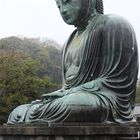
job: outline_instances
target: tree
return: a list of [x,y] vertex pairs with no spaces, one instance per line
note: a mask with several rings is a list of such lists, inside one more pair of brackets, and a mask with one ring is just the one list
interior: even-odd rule
[[[54,79],[60,76],[59,69],[60,71],[60,67],[52,61],[50,61],[50,58],[53,59],[53,57],[57,51],[58,50],[52,51],[55,53],[53,55],[49,55],[47,48],[43,47],[41,47],[41,44],[36,41],[34,41],[27,39],[22,40],[20,39],[15,38],[12,38],[8,39],[0,40],[0,98],[0,124],[1,124],[7,121],[7,118],[10,113],[13,109],[21,104],[25,104],[37,99],[38,98],[44,93],[48,93],[55,90],[59,88],[59,84],[60,79],[56,82],[54,82]],[[55,58],[55,63],[57,63],[56,60]]]

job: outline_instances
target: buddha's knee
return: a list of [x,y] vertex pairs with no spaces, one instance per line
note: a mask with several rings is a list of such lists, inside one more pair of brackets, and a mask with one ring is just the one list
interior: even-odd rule
[[71,105],[79,105],[92,106],[96,106],[100,105],[100,100],[96,95],[88,93],[89,92],[77,92],[77,93],[66,95],[68,96],[65,96],[63,100],[66,104]]
[[28,108],[29,104],[23,104],[25,105],[21,105],[14,109],[10,114],[8,118],[8,122],[6,123],[10,124],[21,123],[23,122],[26,111]]
[[73,94],[69,95],[67,99],[66,98],[65,102],[70,111],[70,114],[66,120],[66,121],[81,122],[101,122],[102,110],[102,105],[100,99],[94,95],[87,93],[88,94],[78,93],[77,94]]

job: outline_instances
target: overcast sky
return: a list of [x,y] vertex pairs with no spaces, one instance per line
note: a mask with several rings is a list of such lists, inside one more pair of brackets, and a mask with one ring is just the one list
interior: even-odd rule
[[[58,43],[63,44],[67,39],[70,34],[73,30],[74,28],[64,23],[59,13],[55,3],[55,0],[0,0],[0,38],[11,36],[15,36],[19,35],[27,37],[47,37],[57,41]],[[129,21],[133,26],[135,30],[137,35],[137,39],[140,45],[140,15],[139,17],[140,10],[139,5],[140,7],[140,0],[104,0],[105,13],[108,14],[108,13],[113,14],[117,14],[122,16],[129,20]]]

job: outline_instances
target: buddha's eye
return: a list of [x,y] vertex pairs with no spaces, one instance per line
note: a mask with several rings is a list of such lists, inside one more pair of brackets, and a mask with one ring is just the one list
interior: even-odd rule
[[63,0],[64,5],[65,4],[69,2],[71,2],[71,0]]
[[60,5],[56,6],[60,9]]
[[64,5],[72,1],[70,0],[59,0],[61,1],[56,1],[57,5],[57,6],[60,10],[62,4],[63,5]]

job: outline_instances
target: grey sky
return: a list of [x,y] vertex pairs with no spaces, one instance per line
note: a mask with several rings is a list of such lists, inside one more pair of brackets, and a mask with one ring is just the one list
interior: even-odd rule
[[[47,37],[56,40],[58,43],[63,44],[66,40],[74,28],[71,26],[65,24],[61,18],[61,17],[55,4],[55,0],[0,0],[0,38],[7,37],[7,36],[20,35],[28,37]],[[138,42],[140,42],[140,15],[139,17],[140,10],[139,6],[140,4],[140,0],[104,0],[105,14],[111,13],[120,15],[128,19],[133,26],[136,32],[137,36]]]

